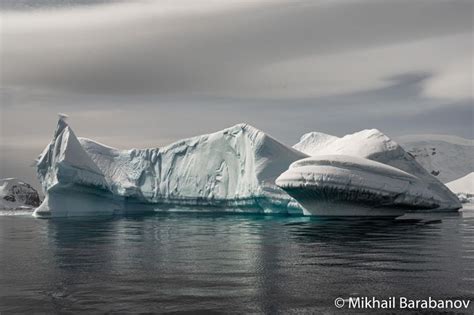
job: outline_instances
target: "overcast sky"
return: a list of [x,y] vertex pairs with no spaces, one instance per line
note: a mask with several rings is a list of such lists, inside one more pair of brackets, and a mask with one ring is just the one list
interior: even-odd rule
[[340,135],[367,128],[377,128],[393,137],[407,134],[426,133],[451,134],[473,139],[473,1],[401,0],[324,0],[318,1],[222,0],[158,0],[152,1],[68,0],[1,0],[0,5],[1,100],[0,123],[0,177],[13,176],[34,182],[35,170],[29,166],[49,141],[54,130],[58,112],[69,113],[70,123],[78,135],[93,138],[119,148],[161,146],[181,138],[214,131],[242,122],[247,122],[289,144],[294,144],[304,132],[317,131]]

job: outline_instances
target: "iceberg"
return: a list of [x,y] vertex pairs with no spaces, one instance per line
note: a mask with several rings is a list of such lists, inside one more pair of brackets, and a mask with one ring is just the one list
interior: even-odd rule
[[[343,155],[367,159],[387,165],[414,176],[418,179],[429,192],[426,196],[432,196],[433,202],[438,210],[445,210],[449,211],[458,209],[462,206],[457,198],[447,187],[431,174],[397,143],[381,132],[375,129],[367,129],[356,133],[347,135],[341,138],[320,133],[314,132],[303,135],[300,141],[293,147],[311,156],[326,155]],[[398,192],[402,194],[406,192],[402,190]]]
[[340,138],[320,133],[313,133],[303,136],[301,142],[293,148],[287,146],[261,131],[247,124],[241,124],[213,133],[190,138],[159,148],[120,150],[86,138],[77,137],[64,116],[60,116],[52,141],[45,148],[37,160],[37,173],[46,198],[33,214],[38,217],[100,215],[173,209],[262,213],[277,213],[314,214],[312,202],[320,209],[321,203],[328,209],[340,207],[338,211],[333,210],[330,214],[353,215],[371,214],[384,215],[392,211],[397,214],[409,208],[426,209],[456,209],[461,206],[455,195],[421,166],[397,144],[377,130],[367,130]]
[[305,214],[309,215],[360,216],[399,216],[411,209],[437,209],[444,201],[431,191],[429,185],[420,178],[388,165],[360,157],[340,155],[321,155],[303,159],[292,163],[287,171],[282,174],[276,181],[277,185],[285,190],[303,206]]
[[5,178],[0,180],[0,209],[5,210],[31,209],[39,206],[40,202],[40,198],[37,191],[29,184],[19,180],[15,178]]
[[95,215],[142,211],[151,211],[169,206],[199,206],[203,208],[220,206],[216,211],[246,211],[261,213],[275,212],[282,213],[302,213],[301,207],[281,189],[274,184],[275,179],[294,161],[307,157],[307,155],[283,144],[261,131],[247,124],[241,124],[213,133],[182,140],[161,148],[119,150],[85,138],[77,138],[64,116],[60,116],[53,138],[39,157],[37,163],[37,173],[46,197],[34,214],[39,217]]

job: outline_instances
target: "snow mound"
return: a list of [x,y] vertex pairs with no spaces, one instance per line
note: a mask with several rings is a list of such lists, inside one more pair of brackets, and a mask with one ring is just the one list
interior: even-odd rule
[[338,137],[319,132],[312,132],[305,134],[301,137],[300,142],[293,146],[294,148],[311,156],[316,155],[319,148],[323,148],[327,147],[332,143],[338,139]]
[[414,176],[421,180],[429,189],[431,193],[435,196],[440,208],[448,210],[451,209],[458,209],[460,204],[457,198],[446,186],[433,176],[396,142],[381,132],[376,129],[368,129],[338,138],[323,142],[309,142],[310,137],[303,136],[300,142],[293,147],[304,148],[303,152],[313,156],[322,155],[344,155],[364,158],[385,164],[396,168]]
[[206,206],[242,207],[251,208],[253,212],[281,211],[285,213],[289,211],[301,211],[298,205],[283,191],[274,184],[275,179],[294,161],[307,157],[303,153],[282,144],[270,136],[255,128],[246,124],[241,124],[213,133],[182,140],[162,148],[119,150],[85,138],[78,139],[61,116],[53,139],[38,159],[38,177],[42,183],[46,198],[36,215],[41,216],[63,216],[134,211],[136,207],[154,209],[160,204]]
[[471,173],[463,177],[448,183],[446,186],[453,192],[454,192],[463,203],[469,202],[470,203],[474,203],[474,172]]
[[345,136],[341,138],[333,136],[325,135],[329,141],[311,141],[312,138],[307,136],[315,133],[304,134],[298,144],[294,145],[294,148],[300,148],[301,151],[311,156],[320,155],[333,155],[340,154],[366,158],[387,164],[406,164],[397,160],[401,157],[404,158],[405,152],[399,145],[377,129],[367,129],[351,134]]
[[415,135],[411,136],[405,136],[399,138],[400,143],[425,169],[444,183],[450,182],[474,171],[474,140],[470,140],[454,136],[440,135]]
[[439,198],[430,188],[430,184],[411,174],[391,166],[367,159],[354,156],[338,155],[321,155],[303,159],[291,164],[288,170],[277,179],[276,183],[298,201],[304,208],[306,214],[315,215],[381,215],[396,216],[401,215],[408,209],[437,209],[444,205],[445,201]]
[[5,178],[0,180],[0,209],[10,210],[19,209],[28,209],[38,207],[40,203],[40,199],[37,191],[30,185],[17,179],[13,178]]

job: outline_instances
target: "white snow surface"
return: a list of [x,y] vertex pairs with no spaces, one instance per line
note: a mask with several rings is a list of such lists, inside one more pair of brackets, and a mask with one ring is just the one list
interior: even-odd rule
[[456,194],[461,202],[466,203],[474,203],[474,172],[471,173],[463,177],[448,183],[446,185],[450,190]]
[[397,138],[401,145],[406,151],[413,155],[418,162],[429,172],[445,183],[450,182],[474,171],[474,140],[466,139],[458,137],[445,135],[411,135]]
[[440,208],[449,209],[456,209],[460,207],[458,199],[447,187],[431,174],[397,143],[381,132],[376,129],[366,129],[340,138],[317,133],[319,139],[329,139],[329,141],[313,141],[310,135],[315,133],[303,135],[300,141],[294,147],[309,155],[315,156],[322,155],[344,155],[364,158],[385,164],[396,168],[414,176],[420,180],[430,190],[430,194],[436,197],[437,203]]
[[8,210],[25,209],[29,209],[37,207],[39,205],[40,199],[37,191],[30,185],[15,178],[5,178],[0,180],[0,209]]
[[399,148],[398,144],[376,129],[367,129],[351,134],[345,136],[341,138],[317,132],[313,132],[303,135],[298,143],[293,147],[311,156],[320,155],[334,155],[338,154],[363,157],[373,159],[378,155],[380,155],[379,159],[389,160],[394,155],[400,155],[397,151]]
[[[88,214],[95,210],[106,213],[121,211],[127,211],[131,204],[180,204],[210,206],[241,206],[252,207],[256,212],[279,211],[283,212],[294,211],[302,212],[300,207],[283,191],[274,184],[275,180],[292,162],[308,156],[303,153],[286,146],[259,130],[246,124],[240,124],[218,132],[182,140],[162,148],[119,150],[88,139],[77,137],[61,116],[54,137],[38,160],[38,175],[47,197],[35,215],[42,216],[66,216]],[[87,207],[80,204],[82,199],[88,199]],[[102,205],[96,206],[98,196],[102,198]]]
[[317,155],[320,148],[327,148],[330,144],[339,139],[338,137],[319,132],[312,132],[305,134],[301,137],[300,142],[293,146],[294,148],[311,156],[313,155]]

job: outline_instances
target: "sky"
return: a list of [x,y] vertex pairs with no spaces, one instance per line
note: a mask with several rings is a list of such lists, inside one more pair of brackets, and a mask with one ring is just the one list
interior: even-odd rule
[[473,49],[474,39],[473,22],[474,2],[455,0],[322,0],[318,1],[240,0],[120,0],[1,0],[0,9],[0,177],[18,177],[37,186],[33,161],[51,139],[59,112],[68,114],[70,124],[78,136],[88,137],[119,148],[163,146],[181,138],[212,132],[244,121],[272,135],[286,144],[293,145],[305,132],[318,131],[340,136],[367,128],[377,128],[392,137],[410,134],[449,134],[473,139]]

